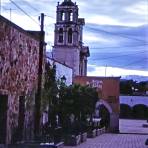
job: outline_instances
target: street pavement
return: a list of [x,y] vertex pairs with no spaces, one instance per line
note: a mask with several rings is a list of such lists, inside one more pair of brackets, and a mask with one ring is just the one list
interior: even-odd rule
[[134,133],[132,134],[136,133],[143,134],[147,134],[148,136],[148,128],[144,128],[143,125],[144,124],[148,124],[146,121],[147,120],[134,120],[124,119],[120,119],[119,121],[120,125],[119,123],[120,127],[119,125],[120,131],[120,133]]
[[63,148],[148,148],[148,146],[145,145],[145,142],[148,137],[148,135],[129,134],[104,134],[102,135],[101,135],[95,138],[88,138],[87,141],[79,145],[74,147],[75,146],[66,146]]
[[87,140],[87,142],[81,144],[75,147],[67,146],[63,147],[66,148],[148,148],[148,146],[145,145],[145,142],[148,137],[148,128],[143,128],[143,124],[147,123],[146,120],[130,120],[120,119],[120,133],[123,133],[121,134],[117,134],[107,133],[99,136],[95,138],[90,139],[89,137]]

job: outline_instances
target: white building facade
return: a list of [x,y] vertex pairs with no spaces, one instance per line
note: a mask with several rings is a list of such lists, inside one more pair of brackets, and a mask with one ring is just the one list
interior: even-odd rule
[[52,66],[53,64],[56,65],[56,79],[59,80],[64,77],[65,77],[65,84],[68,86],[72,84],[72,72],[73,74],[72,68],[69,67],[61,63],[59,63],[59,62],[54,60],[50,58],[47,58],[48,61]]

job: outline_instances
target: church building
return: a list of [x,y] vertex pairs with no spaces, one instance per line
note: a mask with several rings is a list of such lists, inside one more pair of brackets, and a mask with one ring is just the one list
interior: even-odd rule
[[70,0],[65,0],[61,3],[58,2],[57,8],[57,12],[55,28],[55,33],[53,51],[53,59],[54,59],[72,68],[73,70],[73,77],[76,76],[86,76],[87,72],[87,57],[89,57],[89,47],[83,45],[83,26],[85,25],[85,21],[84,18],[79,18],[78,15],[78,7],[76,3],[74,3]]
[[72,68],[73,72],[73,82],[77,84],[84,85],[89,85],[96,88],[98,92],[98,96],[100,100],[98,105],[98,109],[102,104],[105,107],[109,116],[108,120],[109,120],[108,124],[109,128],[108,126],[110,132],[119,132],[119,114],[120,110],[119,105],[119,87],[120,77],[100,77],[86,76],[87,74],[87,59],[90,55],[88,46],[84,46],[83,41],[83,26],[85,25],[85,21],[84,18],[79,18],[78,7],[78,5],[70,0],[65,0],[61,3],[58,2],[57,9],[56,14],[57,12],[55,27],[55,33],[53,51],[53,59]]

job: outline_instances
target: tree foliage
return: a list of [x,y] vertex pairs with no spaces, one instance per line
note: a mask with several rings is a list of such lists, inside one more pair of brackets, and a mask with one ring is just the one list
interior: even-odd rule
[[47,109],[48,109],[48,119],[50,119],[49,123],[54,125],[55,123],[56,108],[56,104],[58,99],[57,95],[58,93],[58,88],[56,78],[56,65],[52,65],[48,62],[46,62],[45,69],[44,77],[45,77],[43,90],[42,97],[42,109],[43,111]]
[[148,90],[148,81],[139,82],[131,80],[123,80],[125,81],[121,81],[120,84],[120,92],[121,94],[132,95],[138,95],[136,94],[141,95],[145,95],[147,90]]
[[73,115],[74,119],[74,123],[76,121],[80,123],[84,122],[88,122],[86,121],[88,117],[91,118],[93,113],[94,113],[95,107],[95,105],[98,100],[98,94],[96,90],[95,89],[88,86],[83,86],[76,84],[74,84],[68,87],[66,85],[65,87],[61,86],[59,96],[60,103],[59,106],[59,113],[61,121],[63,127],[67,128],[67,126],[70,121],[69,121],[71,116]]
[[72,115],[74,119],[74,121],[78,121],[80,123],[81,121],[86,122],[87,118],[91,119],[95,109],[95,105],[98,100],[98,94],[95,88],[94,88],[87,86],[82,86],[77,84],[69,85],[71,86],[66,86],[63,80],[56,80],[56,69],[55,65],[51,65],[50,63],[46,63],[45,69],[45,80],[43,92],[42,107],[44,110],[47,106],[48,108],[48,113],[50,121],[49,121],[52,127],[56,126],[55,125],[55,118],[58,114],[61,125],[64,129],[68,129],[67,127],[69,126]]

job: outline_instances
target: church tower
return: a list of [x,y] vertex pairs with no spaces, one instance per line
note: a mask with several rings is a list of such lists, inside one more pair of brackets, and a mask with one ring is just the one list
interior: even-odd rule
[[85,76],[87,73],[87,58],[89,55],[89,49],[87,46],[83,46],[83,26],[85,25],[85,21],[84,18],[78,18],[78,7],[76,3],[74,3],[70,0],[65,0],[60,4],[58,1],[57,9],[56,13],[57,13],[56,19],[55,30],[54,42],[53,51],[53,58],[58,61],[62,63],[67,65],[73,69],[73,76],[79,75],[80,76]]

